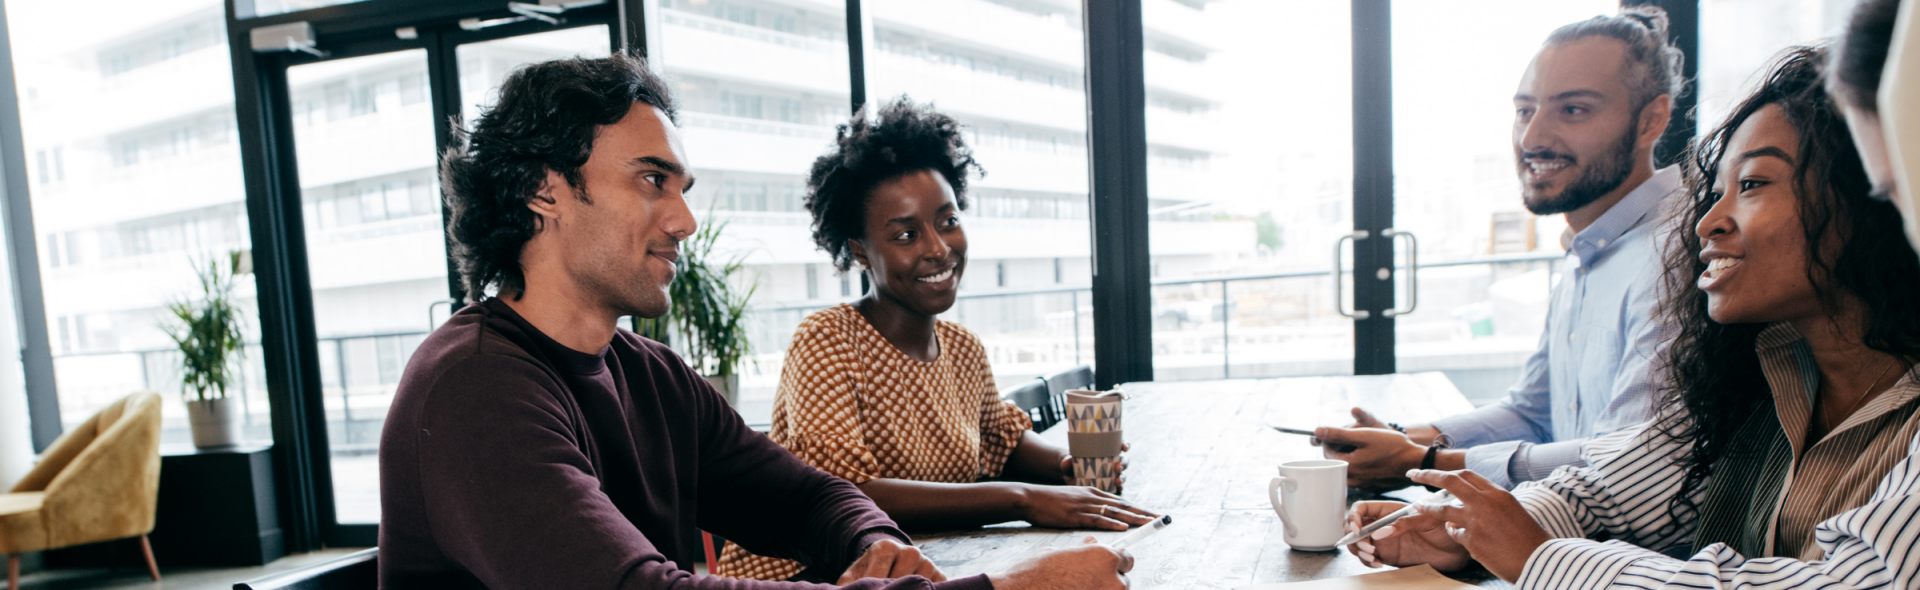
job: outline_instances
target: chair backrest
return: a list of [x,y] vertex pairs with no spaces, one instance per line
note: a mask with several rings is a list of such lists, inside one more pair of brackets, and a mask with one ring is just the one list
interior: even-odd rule
[[377,548],[371,548],[337,559],[305,568],[234,584],[233,590],[373,590],[378,587]]
[[152,531],[156,515],[160,461],[161,400],[157,394],[140,391],[113,402],[57,439],[34,470],[15,487],[15,491],[44,491],[46,495],[41,510],[48,528],[48,543],[55,548],[142,535]]
[[1063,418],[1066,414],[1065,403],[1065,391],[1080,389],[1092,389],[1094,385],[1094,373],[1092,367],[1088,365],[1082,365],[1040,378],[1047,383],[1051,403],[1054,408],[1055,414]]
[[1041,379],[1036,379],[1004,392],[1002,398],[1011,401],[1028,413],[1033,422],[1035,431],[1045,430],[1060,421],[1062,414],[1055,406],[1051,398],[1047,382]]
[[[123,419],[133,416],[153,420],[157,469],[157,438],[160,401],[157,394],[149,392],[139,392],[110,403],[85,421],[62,433],[42,454],[32,470],[11,488],[11,492],[29,492],[46,491],[53,482],[74,460],[117,425],[123,425]],[[135,425],[128,423],[122,428],[129,428]]]
[[1063,398],[1064,392],[1074,389],[1093,389],[1095,376],[1091,365],[1082,365],[1043,377],[1047,381],[1051,395]]

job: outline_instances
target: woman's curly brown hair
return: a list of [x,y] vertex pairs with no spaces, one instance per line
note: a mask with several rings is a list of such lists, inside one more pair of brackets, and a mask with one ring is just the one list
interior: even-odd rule
[[598,128],[620,121],[637,102],[653,106],[677,123],[677,113],[666,83],[650,71],[643,59],[619,54],[604,58],[572,58],[533,64],[511,73],[500,87],[498,104],[485,111],[468,132],[455,121],[453,138],[442,158],[441,173],[451,251],[469,301],[484,300],[488,286],[497,286],[499,294],[516,298],[526,289],[519,258],[525,245],[540,229],[540,218],[527,207],[551,170],[561,175],[584,202],[589,202],[579,170],[588,160]]
[[[1870,184],[1842,116],[1822,88],[1823,47],[1796,47],[1788,49],[1769,70],[1761,86],[1735,108],[1727,120],[1700,141],[1687,161],[1690,194],[1666,255],[1661,311],[1678,332],[1665,357],[1670,384],[1661,392],[1660,407],[1685,409],[1665,416],[1655,425],[1666,437],[1690,443],[1687,453],[1677,459],[1687,472],[1669,509],[1676,526],[1698,516],[1694,496],[1703,490],[1716,461],[1724,456],[1760,451],[1737,436],[1744,422],[1773,402],[1755,346],[1763,324],[1722,324],[1709,317],[1707,295],[1693,284],[1708,265],[1699,258],[1704,243],[1694,229],[1722,196],[1712,187],[1729,142],[1742,124],[1767,105],[1777,105],[1800,137],[1792,187],[1799,200],[1799,216],[1806,239],[1807,277],[1817,290],[1824,309],[1836,317],[1845,295],[1861,304],[1865,346],[1910,361],[1920,356],[1920,300],[1920,261],[1905,240],[1901,219],[1891,204],[1869,199]],[[1841,247],[1830,263],[1823,252],[1837,235]]]
[[920,170],[935,170],[953,189],[958,209],[968,209],[967,184],[969,170],[985,174],[965,144],[959,122],[903,96],[882,106],[871,121],[867,106],[849,122],[838,126],[835,146],[813,163],[807,182],[808,190],[804,203],[812,218],[812,237],[817,246],[831,255],[835,267],[841,271],[850,270],[853,260],[848,239],[864,239],[865,212],[872,189],[883,182]]

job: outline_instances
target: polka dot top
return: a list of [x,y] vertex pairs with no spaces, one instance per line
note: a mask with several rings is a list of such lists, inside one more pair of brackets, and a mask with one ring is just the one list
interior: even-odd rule
[[[789,348],[773,409],[770,437],[812,466],[857,484],[880,478],[967,484],[999,475],[1022,434],[1033,426],[1025,411],[999,398],[984,347],[975,335],[955,322],[937,321],[935,334],[939,355],[932,363],[915,360],[894,347],[851,305],[844,304],[811,314],[800,325]],[[716,576],[782,581],[802,571],[800,563],[754,555],[729,541],[713,570]]]

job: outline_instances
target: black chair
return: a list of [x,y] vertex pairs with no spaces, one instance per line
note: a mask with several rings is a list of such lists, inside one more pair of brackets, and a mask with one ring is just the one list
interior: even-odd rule
[[1028,413],[1033,422],[1035,431],[1043,431],[1062,420],[1064,415],[1063,410],[1058,408],[1049,391],[1048,383],[1041,379],[1035,379],[1027,383],[1004,392],[1002,398],[1013,402],[1020,408]]
[[378,586],[377,563],[377,547],[357,552],[341,558],[308,567],[234,584],[234,590],[375,590]]
[[1088,365],[1083,365],[1040,378],[1047,383],[1050,399],[1054,407],[1055,414],[1065,418],[1065,392],[1073,389],[1090,390],[1094,388],[1094,373],[1092,367]]

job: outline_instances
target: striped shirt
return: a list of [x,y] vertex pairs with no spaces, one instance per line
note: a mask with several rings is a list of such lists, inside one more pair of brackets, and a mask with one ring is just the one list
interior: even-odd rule
[[[1740,587],[1767,590],[1794,588],[1920,588],[1920,437],[1920,423],[1914,411],[1920,398],[1920,371],[1908,370],[1889,390],[1869,401],[1826,437],[1808,446],[1805,440],[1819,378],[1800,336],[1782,323],[1762,332],[1756,346],[1781,424],[1797,455],[1786,472],[1781,494],[1751,501],[1773,503],[1767,554],[1745,557],[1722,542],[1698,548],[1685,561],[1661,554],[1689,543],[1698,523],[1691,518],[1676,523],[1668,508],[1684,477],[1684,468],[1671,459],[1689,450],[1688,442],[1672,439],[1650,424],[1591,440],[1583,451],[1588,467],[1562,469],[1547,479],[1521,486],[1513,494],[1554,539],[1534,551],[1518,580],[1521,588],[1701,588]],[[1704,490],[1694,490],[1696,502],[1705,496]],[[1589,540],[1604,535],[1612,541]]]

